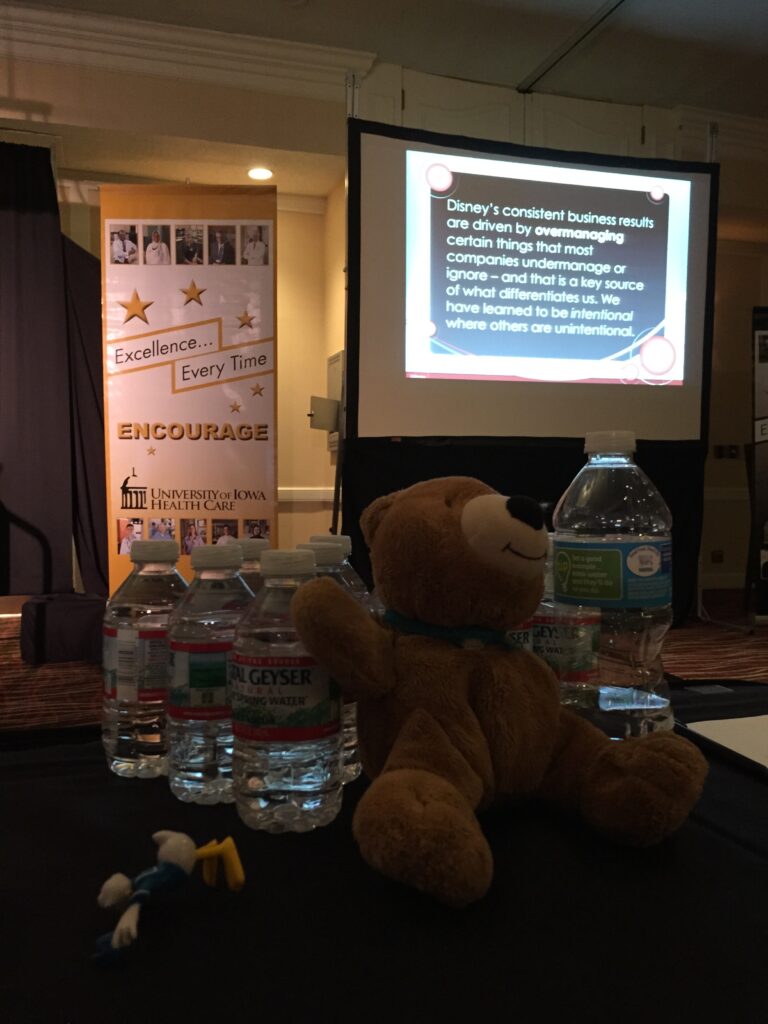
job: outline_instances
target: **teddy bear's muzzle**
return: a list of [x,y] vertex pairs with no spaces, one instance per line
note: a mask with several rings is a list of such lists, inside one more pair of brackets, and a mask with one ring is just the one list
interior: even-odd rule
[[541,510],[538,504],[530,498],[519,496],[508,498],[502,495],[493,494],[479,496],[470,500],[462,510],[461,529],[470,548],[481,561],[521,580],[543,575],[548,548],[548,539]]

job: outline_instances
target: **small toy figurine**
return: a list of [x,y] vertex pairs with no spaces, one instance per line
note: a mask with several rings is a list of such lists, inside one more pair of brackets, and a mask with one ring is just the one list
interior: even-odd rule
[[158,847],[156,865],[142,872],[132,880],[122,873],[116,873],[106,880],[101,889],[97,901],[104,908],[126,905],[114,930],[97,939],[94,961],[103,964],[118,962],[122,954],[137,938],[140,909],[156,893],[175,889],[189,878],[198,859],[203,861],[203,881],[210,886],[216,885],[218,870],[218,858],[223,859],[227,886],[230,890],[237,891],[244,885],[244,871],[234,842],[230,836],[220,843],[214,840],[198,849],[189,834],[165,830],[154,833],[152,837]]

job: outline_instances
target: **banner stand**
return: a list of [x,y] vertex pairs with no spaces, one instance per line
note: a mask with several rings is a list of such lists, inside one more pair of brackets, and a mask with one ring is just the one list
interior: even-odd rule
[[109,567],[109,588],[112,593],[131,569],[130,550],[134,540],[173,539],[180,543],[180,572],[191,577],[191,552],[202,544],[228,544],[247,536],[266,537],[276,546],[277,477],[276,470],[276,191],[274,187],[156,186],[103,185],[101,189],[103,331]]

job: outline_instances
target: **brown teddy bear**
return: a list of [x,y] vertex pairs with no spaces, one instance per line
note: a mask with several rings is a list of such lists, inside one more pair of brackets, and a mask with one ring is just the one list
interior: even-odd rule
[[381,625],[330,578],[303,584],[293,599],[294,622],[307,649],[332,672],[347,697],[358,702],[358,733],[363,768],[372,781],[356,808],[352,829],[365,861],[380,872],[457,907],[484,896],[492,880],[492,856],[475,814],[499,800],[535,797],[559,803],[613,839],[636,846],[656,843],[682,824],[701,792],[707,764],[695,746],[669,732],[615,743],[583,718],[560,706],[558,681],[544,662],[530,652],[505,646],[504,634],[532,616],[542,596],[547,537],[539,504],[528,498],[506,498],[473,478],[451,477],[431,480],[375,500],[364,512],[360,524],[370,551],[377,592],[389,612]]

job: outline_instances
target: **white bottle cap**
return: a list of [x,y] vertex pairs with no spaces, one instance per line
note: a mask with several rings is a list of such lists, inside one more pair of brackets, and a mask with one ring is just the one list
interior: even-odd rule
[[244,538],[239,542],[241,547],[244,561],[258,560],[264,550],[270,547],[270,541],[265,538]]
[[342,545],[345,557],[351,555],[352,546],[351,537],[347,535],[329,534],[319,535],[311,535],[308,542],[313,543],[319,542],[328,543],[339,543]]
[[310,574],[314,571],[316,565],[314,552],[306,549],[297,550],[265,549],[261,555],[261,566],[262,576],[286,576]]
[[132,543],[130,551],[130,557],[133,562],[177,562],[179,555],[179,546],[174,540],[163,540],[141,541],[137,540]]
[[191,555],[191,562],[193,569],[236,568],[241,567],[243,556],[241,547],[238,542],[224,545],[205,545],[193,549]]
[[298,550],[309,550],[314,552],[315,556],[316,566],[322,566],[339,565],[345,560],[345,553],[341,544],[323,540],[296,545]]
[[589,454],[613,452],[634,452],[636,448],[636,440],[634,432],[630,431],[614,430],[610,431],[601,431],[586,433],[584,451]]

